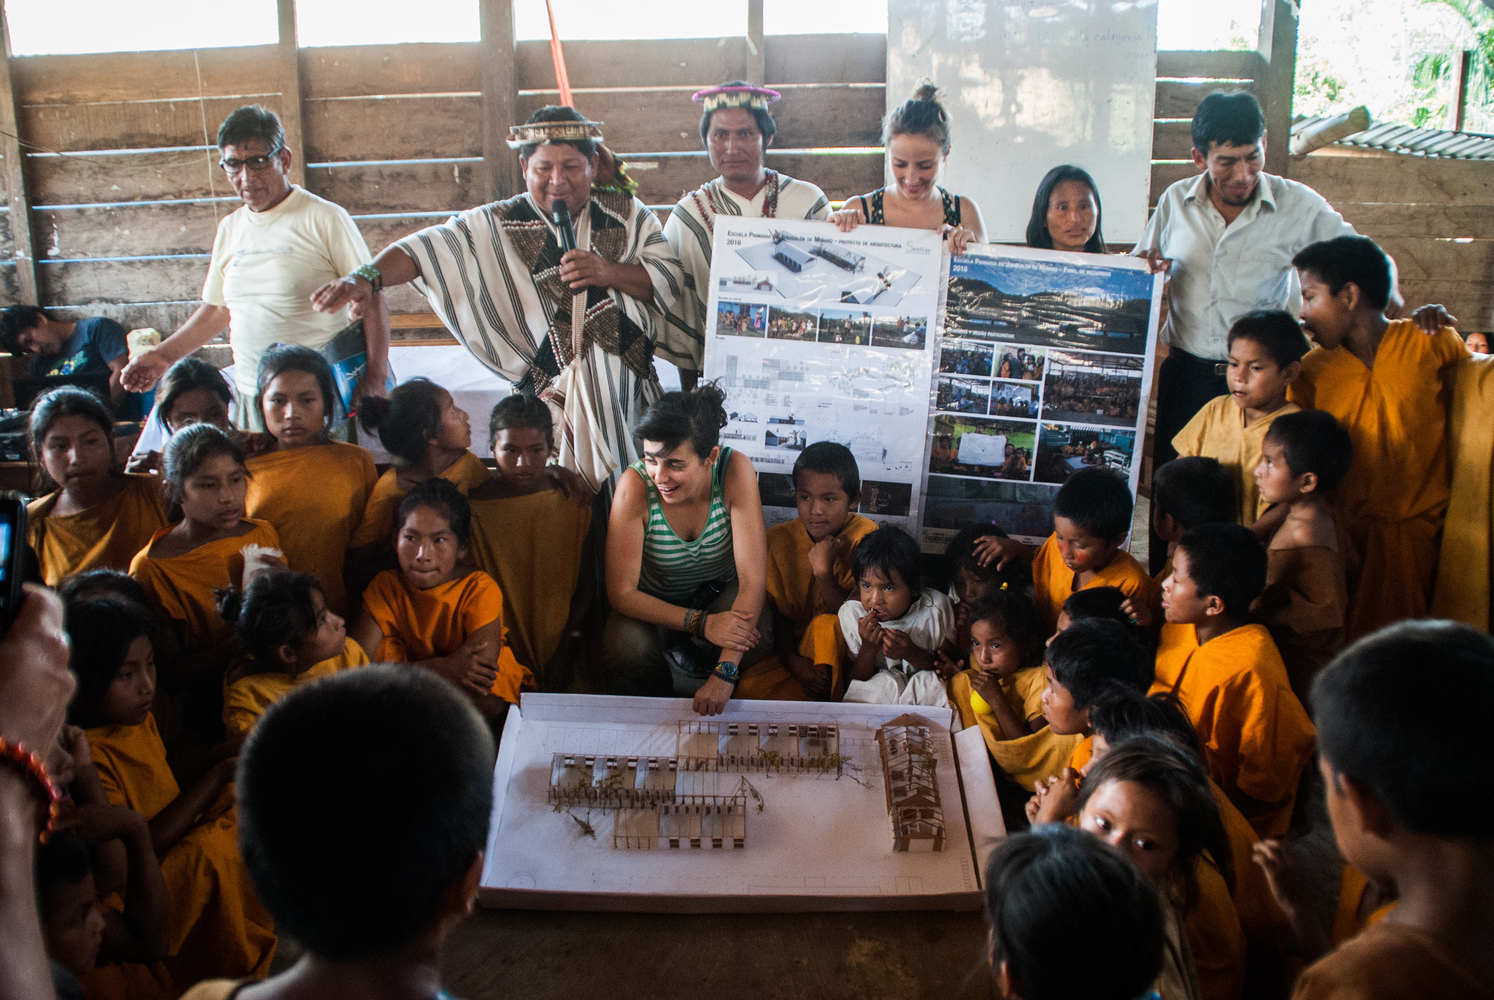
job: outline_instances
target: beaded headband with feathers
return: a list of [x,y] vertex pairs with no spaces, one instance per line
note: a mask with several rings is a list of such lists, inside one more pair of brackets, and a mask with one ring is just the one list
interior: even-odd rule
[[692,101],[703,104],[706,113],[726,108],[746,107],[766,110],[769,103],[777,101],[781,98],[781,94],[774,90],[762,87],[737,85],[731,86],[723,85],[698,91],[692,97]]

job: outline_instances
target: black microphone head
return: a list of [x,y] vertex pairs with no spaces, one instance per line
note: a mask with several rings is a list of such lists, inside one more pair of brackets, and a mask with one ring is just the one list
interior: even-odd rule
[[552,219],[558,226],[562,221],[569,222],[570,218],[570,212],[567,203],[563,200],[557,199],[552,202]]

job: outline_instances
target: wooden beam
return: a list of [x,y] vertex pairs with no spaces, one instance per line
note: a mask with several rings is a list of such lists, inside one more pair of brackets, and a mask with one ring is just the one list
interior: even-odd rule
[[743,78],[749,82],[761,86],[765,85],[766,58],[764,40],[764,0],[748,0],[747,9],[746,47]]
[[1291,0],[1262,0],[1262,13],[1258,41],[1258,51],[1267,64],[1264,76],[1258,80],[1256,91],[1263,107],[1268,138],[1266,160],[1266,171],[1286,176],[1290,159],[1290,135],[1298,29],[1297,5]]
[[507,147],[508,128],[516,123],[517,86],[516,67],[516,45],[513,0],[479,0],[480,28],[479,64],[482,118],[482,144],[486,181],[485,189],[490,200],[497,201],[511,197],[523,191],[516,154]]
[[287,146],[293,151],[293,160],[289,174],[291,182],[305,187],[305,163],[309,155],[304,141],[300,60],[297,33],[295,0],[277,0],[279,31],[278,56],[281,94],[282,98],[280,115],[285,132]]
[[0,10],[0,57],[5,61],[0,77],[0,133],[0,156],[3,160],[3,170],[10,215],[18,299],[19,304],[38,305],[40,300],[24,170],[24,156],[19,140],[17,105],[12,84],[12,59],[7,16]]
[[1461,50],[1453,53],[1450,75],[1453,87],[1449,100],[1448,119],[1448,128],[1454,131],[1464,131],[1471,69],[1474,53],[1468,50]]

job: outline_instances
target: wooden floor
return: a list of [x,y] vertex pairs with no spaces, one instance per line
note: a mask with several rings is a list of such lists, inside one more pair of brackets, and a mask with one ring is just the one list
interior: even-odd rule
[[987,1000],[990,996],[981,955],[986,933],[980,913],[916,912],[832,914],[679,915],[478,910],[449,938],[443,962],[443,985],[460,1000],[494,1000],[605,997],[609,999],[688,997],[715,1000],[833,1000],[837,998]]

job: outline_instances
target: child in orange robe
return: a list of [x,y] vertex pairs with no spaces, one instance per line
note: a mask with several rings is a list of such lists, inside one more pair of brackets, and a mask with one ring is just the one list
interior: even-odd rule
[[33,405],[29,431],[33,450],[47,482],[58,488],[28,504],[28,540],[39,561],[43,582],[55,588],[65,577],[93,569],[128,569],[132,558],[166,522],[161,483],[154,477],[124,473],[115,468],[112,414],[98,398],[80,387],[64,386],[46,393]]
[[553,437],[553,418],[547,405],[535,397],[514,394],[499,402],[490,414],[489,428],[498,474],[472,489],[467,498],[472,512],[471,551],[475,564],[494,578],[504,595],[504,620],[516,660],[534,673],[541,691],[562,691],[570,689],[583,648],[582,627],[593,605],[595,564],[590,539],[592,500],[568,495],[547,472],[551,458],[557,454]]
[[466,568],[471,514],[466,499],[452,483],[434,478],[413,488],[400,505],[400,528],[395,548],[401,569],[379,573],[364,594],[364,607],[352,635],[374,661],[406,662],[422,666],[442,676],[462,690],[488,719],[501,723],[509,703],[517,704],[521,690],[535,690],[533,675],[512,656],[503,619],[503,594],[488,573]]
[[1401,900],[1394,910],[1306,970],[1298,980],[1294,1000],[1352,997],[1370,1000],[1420,996],[1451,1000],[1482,1000],[1494,994],[1494,873],[1488,829],[1494,781],[1483,761],[1489,706],[1494,703],[1494,640],[1470,627],[1444,622],[1405,622],[1353,644],[1316,678],[1313,691],[1319,722],[1320,765],[1336,841],[1346,861],[1377,887],[1394,892]]
[[1411,320],[1388,320],[1384,314],[1391,286],[1391,262],[1373,241],[1356,235],[1314,244],[1299,252],[1293,261],[1302,283],[1302,323],[1319,348],[1307,355],[1290,395],[1301,407],[1331,412],[1353,441],[1353,464],[1337,492],[1336,507],[1363,565],[1351,599],[1347,632],[1350,640],[1398,620],[1426,617],[1436,574],[1437,544],[1451,493],[1446,438],[1453,366],[1470,356],[1466,345],[1452,328],[1428,336]]
[[1251,527],[1267,507],[1257,489],[1253,471],[1259,463],[1262,439],[1275,418],[1299,411],[1297,405],[1288,401],[1288,388],[1301,371],[1301,359],[1311,347],[1297,321],[1286,311],[1273,309],[1248,312],[1233,323],[1228,334],[1228,394],[1217,397],[1204,406],[1174,438],[1172,444],[1180,456],[1206,456],[1221,461],[1234,483],[1238,504],[1230,520]]
[[1036,552],[1014,539],[988,536],[976,542],[982,563],[1002,569],[1013,559],[1031,562],[1035,601],[1045,629],[1052,635],[1065,600],[1074,592],[1090,587],[1109,586],[1122,590],[1140,608],[1149,600],[1151,579],[1146,571],[1123,547],[1132,525],[1132,498],[1125,480],[1108,469],[1085,468],[1073,473],[1054,496],[1054,532]]
[[1208,752],[1212,776],[1261,836],[1281,836],[1288,829],[1300,777],[1313,751],[1314,727],[1292,689],[1279,654],[1265,626],[1246,623],[1249,606],[1264,587],[1267,561],[1264,547],[1249,529],[1234,524],[1210,524],[1186,533],[1175,550],[1173,574],[1163,583],[1165,616],[1152,692],[1169,692],[1179,699]]
[[798,517],[767,530],[767,596],[776,616],[774,636],[778,646],[778,665],[767,663],[749,668],[740,681],[735,697],[795,700],[832,700],[844,692],[849,654],[837,620],[838,608],[858,588],[850,565],[861,540],[878,528],[875,522],[855,512],[861,493],[859,470],[853,455],[843,444],[826,441],[807,446],[796,461],[793,470]]
[[72,720],[84,727],[102,787],[112,805],[130,807],[146,818],[170,899],[170,931],[167,965],[174,983],[187,984],[208,976],[262,977],[267,973],[276,943],[273,925],[249,886],[238,849],[231,791],[236,750],[230,745],[218,749],[216,763],[191,787],[181,790],[171,770],[150,708],[155,690],[155,671],[148,620],[141,609],[106,598],[70,605],[66,622],[72,643],[71,665],[79,685],[69,710]]
[[347,615],[349,602],[344,581],[344,561],[377,476],[371,455],[359,446],[327,440],[334,411],[334,383],[331,368],[321,353],[299,345],[275,345],[261,356],[258,375],[258,400],[267,433],[256,435],[247,467],[251,476],[245,504],[248,516],[269,522],[279,535],[289,566],[316,576],[327,603],[336,615]]
[[366,665],[369,661],[362,648],[348,636],[343,619],[330,610],[316,577],[273,567],[255,575],[242,592],[230,589],[220,600],[220,610],[226,620],[236,623],[242,650],[252,659],[242,676],[231,678],[225,693],[223,719],[228,739],[245,736],[268,707],[295,687],[347,669]]

